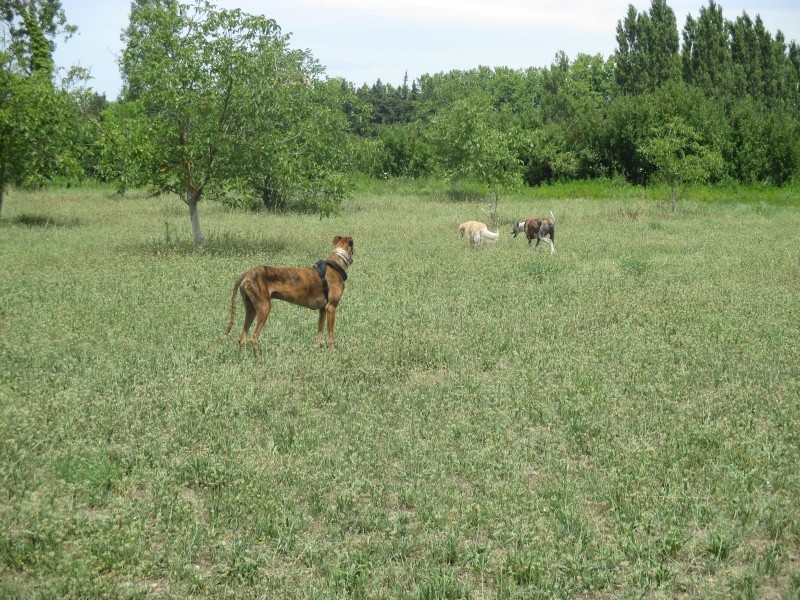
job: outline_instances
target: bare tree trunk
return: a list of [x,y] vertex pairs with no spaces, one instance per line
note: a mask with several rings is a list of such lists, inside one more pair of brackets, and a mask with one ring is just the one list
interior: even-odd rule
[[[497,207],[499,200],[499,195],[495,192],[489,192],[488,196],[489,200],[488,208],[491,219],[492,227],[497,232]],[[491,202],[493,198],[494,202]]]
[[676,204],[675,182],[671,182],[671,212],[675,212],[677,207]]
[[196,245],[202,246],[205,243],[201,229],[198,208],[198,204],[200,197],[200,191],[192,191],[187,196],[187,204],[189,208],[189,213],[191,221],[193,238]]
[[3,185],[0,185],[0,219],[2,216],[2,212],[4,200],[5,189]]

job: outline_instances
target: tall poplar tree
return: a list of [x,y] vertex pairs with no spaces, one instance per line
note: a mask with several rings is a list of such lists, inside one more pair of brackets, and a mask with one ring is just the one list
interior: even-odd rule
[[618,22],[616,32],[617,47],[615,51],[615,80],[621,92],[627,94],[636,94],[656,90],[667,82],[679,76],[679,38],[674,11],[668,6],[665,0],[652,0],[650,11],[639,13],[633,5],[629,5],[625,18]]
[[11,60],[8,66],[13,70],[29,75],[39,72],[52,79],[54,73],[53,52],[55,48],[55,38],[63,34],[67,39],[78,29],[68,24],[60,0],[0,0],[0,16],[8,33],[9,45],[7,51]]
[[720,97],[730,96],[732,92],[732,59],[728,33],[721,6],[717,5],[713,0],[709,0],[708,6],[700,8],[699,17],[695,20],[690,14],[687,18],[683,31],[682,67],[684,81],[688,84],[697,86],[710,95]]

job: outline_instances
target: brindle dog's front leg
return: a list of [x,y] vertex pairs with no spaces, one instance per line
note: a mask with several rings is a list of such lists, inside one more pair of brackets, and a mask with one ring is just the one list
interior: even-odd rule
[[328,348],[333,347],[334,340],[333,338],[336,316],[337,306],[329,304],[326,308],[327,314]]
[[326,309],[322,307],[319,311],[318,325],[316,341],[318,345],[322,342],[323,328],[325,323],[326,317]]

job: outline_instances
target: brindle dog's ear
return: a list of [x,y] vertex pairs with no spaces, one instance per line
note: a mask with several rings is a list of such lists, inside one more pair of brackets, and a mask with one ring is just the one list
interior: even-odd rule
[[354,254],[354,242],[352,237],[349,237],[347,238],[350,246],[351,252],[352,253]]
[[338,236],[338,235],[333,238],[333,245],[336,246],[341,238],[341,236]]

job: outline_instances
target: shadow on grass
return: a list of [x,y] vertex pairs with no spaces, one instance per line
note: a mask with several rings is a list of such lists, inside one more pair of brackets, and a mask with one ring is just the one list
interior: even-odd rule
[[82,225],[82,221],[76,217],[57,217],[49,215],[45,215],[30,213],[24,213],[13,218],[6,220],[7,224],[25,226],[31,228],[37,227],[42,228],[52,227],[65,228],[77,227]]
[[198,246],[191,238],[172,238],[168,235],[162,238],[146,241],[131,247],[131,251],[138,254],[161,256],[165,255],[176,256],[187,256],[199,254],[224,257],[250,256],[254,254],[275,254],[284,251],[287,247],[286,242],[279,239],[262,237],[254,239],[242,237],[232,233],[208,235],[203,246]]

